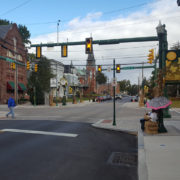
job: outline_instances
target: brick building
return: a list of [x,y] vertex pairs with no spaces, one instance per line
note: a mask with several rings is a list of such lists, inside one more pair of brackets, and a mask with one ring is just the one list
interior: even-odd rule
[[[100,94],[104,94],[105,95],[109,94],[109,95],[113,96],[113,88],[112,83],[106,83],[108,84],[103,84],[101,85],[97,84],[97,92],[95,93]],[[118,94],[120,93],[120,87],[118,83],[117,86],[115,88],[115,93]]]
[[86,69],[87,75],[87,81],[88,87],[86,91],[85,90],[85,94],[90,94],[94,92],[96,93],[96,68],[94,54],[88,54]]
[[[26,90],[27,81],[26,68],[25,63],[26,65],[27,52],[23,43],[22,40],[21,36],[19,32],[16,24],[11,24],[9,25],[0,25],[0,104],[2,104],[6,103],[11,94],[13,93],[16,100],[21,98],[24,94]],[[16,65],[15,69],[12,69],[11,65],[14,60]]]

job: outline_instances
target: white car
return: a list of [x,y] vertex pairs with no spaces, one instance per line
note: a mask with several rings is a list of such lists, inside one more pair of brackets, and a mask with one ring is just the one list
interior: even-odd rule
[[119,100],[117,99],[121,100],[122,98],[123,97],[119,94],[116,94],[115,97],[116,100]]

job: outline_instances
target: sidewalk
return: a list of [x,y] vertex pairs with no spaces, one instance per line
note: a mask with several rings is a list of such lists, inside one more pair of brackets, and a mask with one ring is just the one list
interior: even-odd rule
[[[25,109],[34,108],[39,109],[47,107],[48,108],[62,108],[60,109],[64,108],[75,107],[79,107],[87,105],[89,105],[93,102],[92,101],[88,102],[90,101],[83,101],[82,103],[78,102],[76,103],[78,104],[72,104],[72,102],[68,102],[64,107],[61,102],[60,104],[59,102],[58,106],[54,105],[56,106],[42,105],[35,105],[35,106],[29,103],[28,104],[24,104],[20,105],[22,104],[16,106],[15,109]],[[0,104],[0,119],[6,119],[6,115],[9,111],[8,106],[7,108],[7,104]]]
[[[131,103],[133,102],[124,104],[123,109],[120,111],[122,115],[120,117],[116,117],[116,126],[112,126],[113,120],[102,120],[92,125],[98,128],[112,129],[119,131],[123,131],[139,135],[138,136],[138,168],[139,180],[180,180],[180,169],[179,171],[180,163],[180,108],[171,109],[171,114],[177,114],[171,117],[173,118],[164,119],[164,123],[169,133],[166,133],[151,135],[146,134],[141,131],[140,126],[139,119],[143,117],[144,112],[150,111],[145,108],[139,108],[137,103]],[[128,106],[128,111],[126,110]],[[136,115],[133,114],[134,111]]]

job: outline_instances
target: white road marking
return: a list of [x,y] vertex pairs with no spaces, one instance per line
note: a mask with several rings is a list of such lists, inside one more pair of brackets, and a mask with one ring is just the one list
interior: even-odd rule
[[49,135],[59,136],[72,137],[77,137],[78,135],[79,134],[64,133],[49,132],[44,131],[40,131],[28,130],[14,129],[2,129],[1,132],[10,132],[25,133],[34,134]]

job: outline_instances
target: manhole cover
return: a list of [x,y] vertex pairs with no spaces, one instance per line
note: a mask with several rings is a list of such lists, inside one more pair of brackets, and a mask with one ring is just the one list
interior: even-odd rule
[[110,156],[109,161],[108,159],[108,164],[120,166],[124,165],[127,166],[137,166],[137,154],[135,153],[131,153],[117,152],[113,152]]

